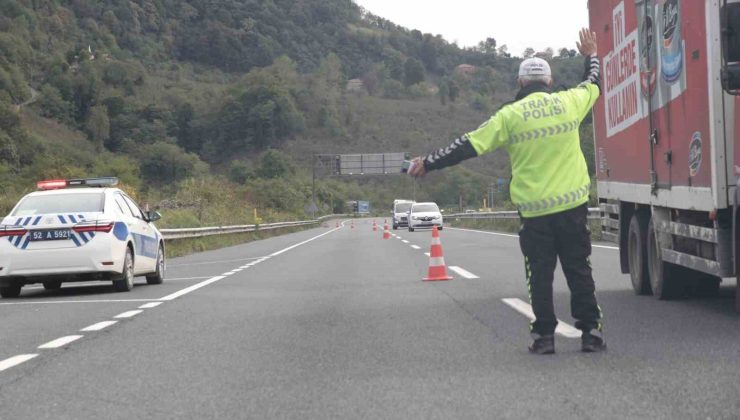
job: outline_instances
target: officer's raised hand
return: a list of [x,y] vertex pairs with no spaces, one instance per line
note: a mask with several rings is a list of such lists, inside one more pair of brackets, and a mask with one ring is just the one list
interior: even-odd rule
[[424,166],[423,161],[421,157],[417,157],[411,160],[411,166],[408,172],[409,176],[411,176],[415,178],[422,177],[426,175],[426,169]]
[[582,55],[586,57],[593,56],[597,54],[597,42],[596,33],[591,31],[586,28],[582,28],[579,34],[580,42],[577,42],[577,46],[579,51]]

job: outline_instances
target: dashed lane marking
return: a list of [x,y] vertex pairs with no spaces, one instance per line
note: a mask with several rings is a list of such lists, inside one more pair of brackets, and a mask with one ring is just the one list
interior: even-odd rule
[[164,302],[152,302],[145,304],[138,307],[140,309],[149,309],[154,308],[162,304]]
[[10,368],[18,365],[34,358],[38,356],[38,354],[22,354],[15,356],[11,357],[0,362],[0,372]]
[[403,243],[409,244],[409,241],[407,240],[402,240]]
[[[506,298],[501,300],[506,304],[532,321],[534,321],[535,317],[531,305],[530,305],[518,298]],[[581,338],[582,332],[570,325],[558,320],[558,324],[555,332],[560,335],[570,338]]]
[[422,248],[416,245],[411,245],[412,248],[418,250]]
[[50,349],[62,347],[79,339],[83,337],[83,335],[72,335],[59,338],[38,346],[38,349]]
[[[484,231],[469,229],[448,227],[448,229],[466,232],[471,232],[499,236],[515,238],[519,238],[518,235]],[[619,250],[618,247],[603,245],[596,245],[592,244],[592,248],[597,248],[615,250]]]
[[93,324],[80,330],[80,331],[85,332],[95,331],[99,331],[112,325],[116,324],[119,321],[104,321]]
[[425,252],[424,255],[427,255],[425,256],[430,257],[430,253],[429,252]]
[[143,310],[130,310],[132,311],[127,311],[117,315],[113,318],[121,319],[126,318],[130,318],[139,314],[143,312]]
[[455,272],[461,276],[468,279],[477,279],[480,277],[458,266],[449,266],[450,270],[454,271]]

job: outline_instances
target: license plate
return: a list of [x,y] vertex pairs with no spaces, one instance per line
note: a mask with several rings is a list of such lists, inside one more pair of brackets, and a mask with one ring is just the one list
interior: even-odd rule
[[37,241],[60,240],[68,240],[71,238],[69,229],[62,229],[60,230],[54,230],[32,231],[29,234],[29,239],[32,241]]

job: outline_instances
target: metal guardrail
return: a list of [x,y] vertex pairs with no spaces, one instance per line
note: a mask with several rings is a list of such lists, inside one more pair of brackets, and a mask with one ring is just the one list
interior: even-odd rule
[[[497,211],[495,212],[480,212],[458,213],[444,215],[444,218],[449,219],[476,219],[499,220],[515,220],[520,218],[518,211]],[[597,220],[601,219],[601,208],[589,208],[588,219],[593,220]]]
[[327,220],[340,217],[347,217],[348,215],[339,214],[341,215],[333,215],[323,216],[313,220],[260,224],[225,226],[211,227],[160,229],[165,240],[169,240],[191,238],[197,238],[216,235],[254,232],[272,230],[283,228],[303,226],[319,224]]

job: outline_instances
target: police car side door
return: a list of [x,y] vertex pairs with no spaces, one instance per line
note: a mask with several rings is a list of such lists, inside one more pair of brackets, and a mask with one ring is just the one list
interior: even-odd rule
[[156,267],[156,261],[158,249],[158,239],[154,230],[149,224],[143,212],[131,198],[122,193],[123,198],[131,210],[134,216],[136,229],[131,231],[137,251],[137,257],[143,264],[137,268],[137,273],[150,273],[154,271]]

